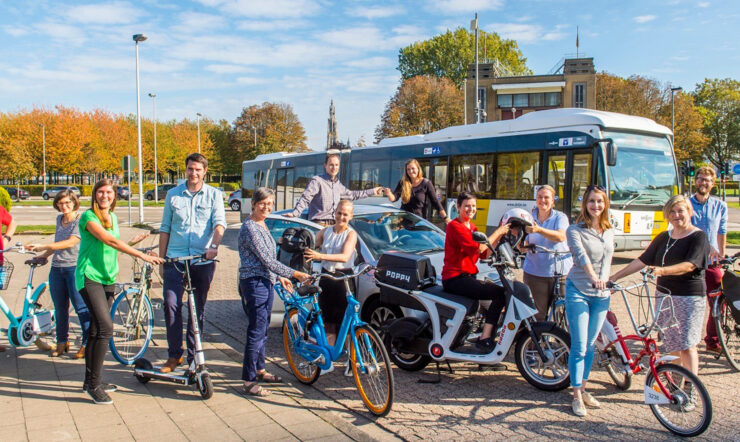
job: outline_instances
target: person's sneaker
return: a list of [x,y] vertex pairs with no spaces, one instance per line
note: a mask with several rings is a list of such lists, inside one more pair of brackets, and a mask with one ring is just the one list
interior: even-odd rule
[[722,348],[718,345],[706,345],[705,348],[708,353],[718,354],[722,354]]
[[572,404],[572,410],[575,415],[580,417],[584,417],[587,415],[587,411],[585,407],[584,403],[582,399],[573,399]]
[[87,393],[92,399],[95,404],[101,404],[108,405],[113,403],[111,397],[103,390],[102,385],[94,389],[87,389]]
[[322,376],[326,374],[330,373],[334,371],[334,364],[332,364],[329,368],[325,370],[323,369],[320,370],[320,376]]
[[[118,387],[115,384],[101,383],[100,387],[107,393],[114,392],[116,392]],[[82,391],[87,391],[89,387],[87,384],[83,384]]]
[[694,410],[698,401],[696,392],[694,386],[690,382],[686,382],[683,390],[687,397],[687,402],[681,407],[683,412],[689,412]]
[[584,404],[589,407],[594,408],[600,408],[600,402],[593,397],[590,393],[586,392],[582,392],[582,399]]
[[485,353],[489,353],[495,348],[495,343],[494,338],[490,337],[485,339],[480,339],[474,343],[475,348],[480,351]]
[[352,368],[352,364],[351,359],[348,358],[346,363],[346,367],[344,372],[344,376],[347,377],[352,377],[354,376]]

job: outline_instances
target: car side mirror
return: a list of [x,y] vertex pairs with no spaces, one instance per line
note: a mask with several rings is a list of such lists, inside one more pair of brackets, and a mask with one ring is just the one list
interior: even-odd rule
[[487,244],[488,240],[487,236],[483,233],[479,231],[477,231],[472,233],[474,241],[481,244]]

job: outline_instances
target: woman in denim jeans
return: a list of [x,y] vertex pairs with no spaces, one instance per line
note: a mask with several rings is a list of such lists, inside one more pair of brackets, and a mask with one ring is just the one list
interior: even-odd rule
[[571,344],[569,359],[569,368],[573,397],[572,408],[575,415],[583,417],[587,414],[585,406],[600,408],[599,402],[585,390],[594,356],[594,344],[609,308],[610,291],[606,289],[614,247],[614,233],[608,217],[609,205],[608,196],[602,186],[591,186],[587,188],[582,199],[580,213],[576,223],[568,228],[566,234],[568,244],[574,262],[567,278],[565,295],[566,301],[566,314],[570,326]]
[[81,328],[81,347],[72,358],[79,359],[84,358],[88,337],[88,331],[90,324],[90,313],[82,297],[75,287],[75,272],[79,250],[80,236],[78,225],[80,216],[78,210],[80,205],[79,200],[75,193],[68,188],[57,193],[53,201],[53,205],[61,214],[57,217],[54,242],[49,244],[26,244],[25,249],[44,252],[35,259],[45,263],[48,257],[53,255],[49,279],[50,293],[55,307],[57,348],[51,353],[52,357],[60,356],[69,350],[70,345],[68,341],[69,323],[69,307],[71,303],[77,315]]

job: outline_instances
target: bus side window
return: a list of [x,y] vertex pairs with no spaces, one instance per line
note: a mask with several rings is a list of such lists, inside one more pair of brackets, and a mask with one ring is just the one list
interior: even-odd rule
[[452,178],[451,180],[452,186],[449,197],[454,197],[463,191],[472,192],[479,198],[487,199],[491,199],[493,195],[494,163],[494,154],[483,154],[481,155],[469,155],[452,157]]
[[498,162],[496,170],[496,199],[513,200],[533,200],[534,185],[539,182],[540,166],[540,152],[518,152],[516,153],[504,153],[498,154]]

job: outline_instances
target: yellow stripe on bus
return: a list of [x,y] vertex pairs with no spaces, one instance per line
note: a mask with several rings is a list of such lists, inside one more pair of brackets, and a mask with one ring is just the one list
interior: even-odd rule
[[654,217],[653,228],[651,234],[651,239],[653,239],[660,233],[667,229],[667,222],[665,222],[664,215],[662,211],[654,211]]
[[490,204],[492,200],[482,199],[478,199],[476,203],[477,207],[477,211],[475,216],[473,222],[477,229],[485,233],[487,230],[487,223]]

